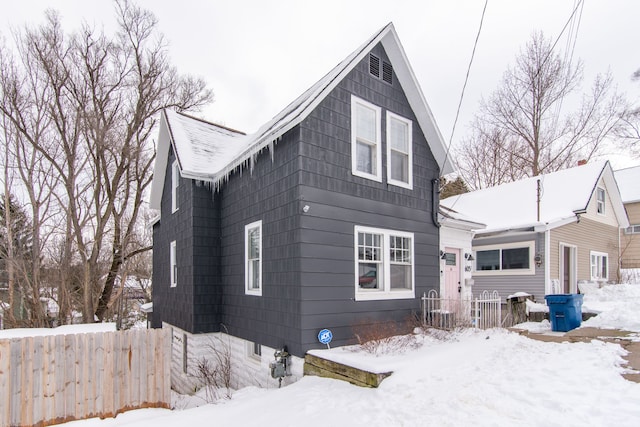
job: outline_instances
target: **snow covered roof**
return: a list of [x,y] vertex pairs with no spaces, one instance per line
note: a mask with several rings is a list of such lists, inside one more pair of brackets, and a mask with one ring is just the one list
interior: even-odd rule
[[[478,222],[486,224],[486,228],[476,233],[481,234],[499,231],[514,230],[536,227],[552,228],[577,219],[576,215],[586,211],[601,176],[604,181],[616,217],[621,226],[628,222],[610,164],[606,162],[596,162],[556,172],[529,178],[448,198],[441,201],[441,206],[453,209]],[[537,180],[541,183],[540,219],[537,218]]]
[[209,182],[216,186],[237,168],[251,166],[257,154],[267,147],[272,149],[274,144],[282,135],[305,119],[311,112],[378,43],[382,44],[392,65],[397,79],[402,87],[422,129],[432,152],[441,169],[441,175],[453,172],[451,162],[447,160],[446,146],[396,33],[393,23],[389,23],[348,56],[328,73],[253,134],[248,135],[181,114],[167,110],[162,114],[150,201],[151,208],[159,210],[170,144],[177,154],[181,176]]
[[615,171],[614,173],[619,188],[623,203],[631,203],[640,202],[640,166],[636,166]]
[[486,224],[475,221],[467,216],[460,213],[446,206],[441,205],[439,208],[438,219],[442,226],[455,228],[469,230],[478,230],[486,228]]

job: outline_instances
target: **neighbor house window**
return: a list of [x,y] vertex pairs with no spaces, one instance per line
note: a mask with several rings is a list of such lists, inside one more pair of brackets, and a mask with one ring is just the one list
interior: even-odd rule
[[413,234],[399,231],[386,230],[356,226],[354,232],[355,238],[354,243],[355,249],[356,271],[355,290],[356,300],[414,298],[414,287]]
[[605,214],[605,190],[602,188],[598,187],[597,190],[597,213],[600,214]]
[[591,251],[590,254],[591,278],[593,280],[599,280],[608,279],[608,254],[599,252]]
[[352,174],[381,182],[382,181],[381,174],[382,165],[381,152],[381,109],[378,107],[354,96],[351,96],[351,116],[352,120],[351,127],[352,165]]
[[387,112],[386,116],[387,120],[387,179],[390,184],[396,185],[412,189],[412,122],[393,113]]
[[476,274],[481,275],[506,274],[510,275],[517,274],[535,274],[534,264],[533,260],[535,245],[534,241],[510,243],[509,244],[485,246],[475,247],[475,266]]
[[262,221],[258,221],[245,226],[245,293],[253,295],[262,295]]
[[631,225],[625,229],[625,234],[640,234],[640,225]]
[[177,287],[177,258],[176,245],[176,241],[172,241],[170,244],[170,287]]
[[179,180],[180,176],[178,163],[177,160],[172,163],[172,171],[171,178],[172,176],[171,187],[171,199],[172,213],[178,210],[178,194]]

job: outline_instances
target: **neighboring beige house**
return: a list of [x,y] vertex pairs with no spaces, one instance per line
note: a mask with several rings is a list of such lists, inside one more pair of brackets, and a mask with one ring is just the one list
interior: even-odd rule
[[636,166],[616,171],[615,174],[622,200],[626,209],[629,220],[629,226],[625,228],[621,229],[620,235],[621,257],[620,264],[622,269],[627,269],[640,268],[640,166]]
[[544,301],[544,295],[559,293],[577,293],[580,281],[615,282],[619,281],[620,229],[630,226],[610,162],[597,162],[451,197],[441,201],[441,206],[454,210],[472,221],[485,224],[487,228],[475,230],[473,241],[473,294],[477,295],[484,290],[497,290],[503,299],[517,292],[528,292],[538,301]]

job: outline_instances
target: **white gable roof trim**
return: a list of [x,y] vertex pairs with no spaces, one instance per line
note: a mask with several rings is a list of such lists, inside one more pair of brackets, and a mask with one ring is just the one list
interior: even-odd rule
[[[158,143],[158,150],[151,199],[152,208],[159,209],[159,205],[165,173],[159,166],[166,167],[169,145],[172,145],[179,161],[181,177],[203,180],[216,189],[236,170],[248,167],[252,169],[258,155],[267,147],[273,155],[274,146],[284,134],[304,120],[318,105],[378,43],[382,44],[394,69],[397,79],[404,91],[433,154],[441,170],[441,175],[454,171],[451,162],[447,160],[447,153],[444,141],[405,54],[392,23],[390,23],[377,32],[368,40],[286,107],[272,119],[259,128],[254,134],[246,135],[197,119],[168,110],[164,111]],[[156,183],[156,178],[162,179],[162,183]]]

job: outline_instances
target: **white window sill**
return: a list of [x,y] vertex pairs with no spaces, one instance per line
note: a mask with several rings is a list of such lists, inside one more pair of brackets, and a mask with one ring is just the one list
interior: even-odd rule
[[356,291],[355,298],[356,301],[388,300],[401,299],[411,299],[415,298],[415,293],[413,290],[407,291],[404,290],[400,291],[389,291],[385,292],[381,291]]
[[535,269],[528,269],[526,270],[485,270],[473,271],[472,274],[474,276],[518,276],[531,275],[535,275]]
[[369,173],[361,172],[356,170],[352,170],[352,175],[360,177],[366,179],[372,180],[378,182],[382,182],[382,177],[377,175],[367,174]]

